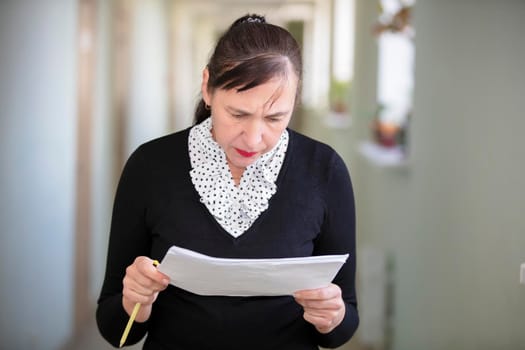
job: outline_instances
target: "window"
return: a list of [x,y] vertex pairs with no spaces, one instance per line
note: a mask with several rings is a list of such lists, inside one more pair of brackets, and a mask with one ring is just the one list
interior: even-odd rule
[[380,0],[381,10],[374,32],[378,41],[378,71],[377,92],[378,104],[376,116],[374,123],[374,137],[376,142],[383,147],[399,147],[405,150],[406,142],[406,134],[410,117],[412,113],[412,104],[414,73],[414,59],[415,51],[413,39],[415,34],[411,22],[412,7],[416,0]]

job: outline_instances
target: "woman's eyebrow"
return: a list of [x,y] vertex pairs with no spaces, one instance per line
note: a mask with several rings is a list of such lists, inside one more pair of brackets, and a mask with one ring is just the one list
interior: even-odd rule
[[227,108],[229,111],[229,112],[242,115],[251,115],[252,113],[247,111],[230,106],[226,106],[226,110]]
[[[226,109],[231,113],[242,115],[251,115],[254,113],[244,110],[234,107],[230,106],[226,106]],[[288,114],[288,111],[278,111],[270,114],[265,115],[265,117],[278,117],[283,116]]]
[[267,117],[273,118],[274,117],[279,117],[284,116],[288,114],[288,111],[277,111],[279,112],[275,112],[270,114],[264,115]]

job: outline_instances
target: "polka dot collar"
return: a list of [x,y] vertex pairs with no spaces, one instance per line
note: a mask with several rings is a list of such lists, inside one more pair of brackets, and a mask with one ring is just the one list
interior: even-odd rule
[[238,188],[235,184],[228,166],[224,151],[212,138],[211,130],[212,124],[210,117],[200,124],[196,125],[190,130],[188,142],[189,154],[192,168],[190,175],[193,184],[200,196],[200,200],[207,208],[221,226],[234,237],[238,237],[245,232],[268,206],[269,201],[277,189],[275,182],[282,166],[288,145],[289,136],[286,129],[282,134],[276,146],[270,151],[260,156],[258,160],[245,169]]

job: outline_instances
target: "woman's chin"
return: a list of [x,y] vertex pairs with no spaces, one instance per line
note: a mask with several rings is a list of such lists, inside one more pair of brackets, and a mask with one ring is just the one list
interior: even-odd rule
[[230,159],[230,165],[235,167],[238,168],[243,169],[256,162],[259,157],[259,155],[258,154],[251,157],[244,157],[239,155],[234,157]]

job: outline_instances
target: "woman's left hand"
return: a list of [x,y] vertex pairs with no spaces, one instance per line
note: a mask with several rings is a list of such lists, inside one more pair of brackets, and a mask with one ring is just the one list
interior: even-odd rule
[[318,331],[324,334],[330,332],[342,322],[345,314],[345,305],[342,299],[342,295],[340,287],[334,284],[331,284],[324,288],[298,291],[294,293],[294,297],[297,303],[303,307],[304,311],[304,319],[315,326]]

